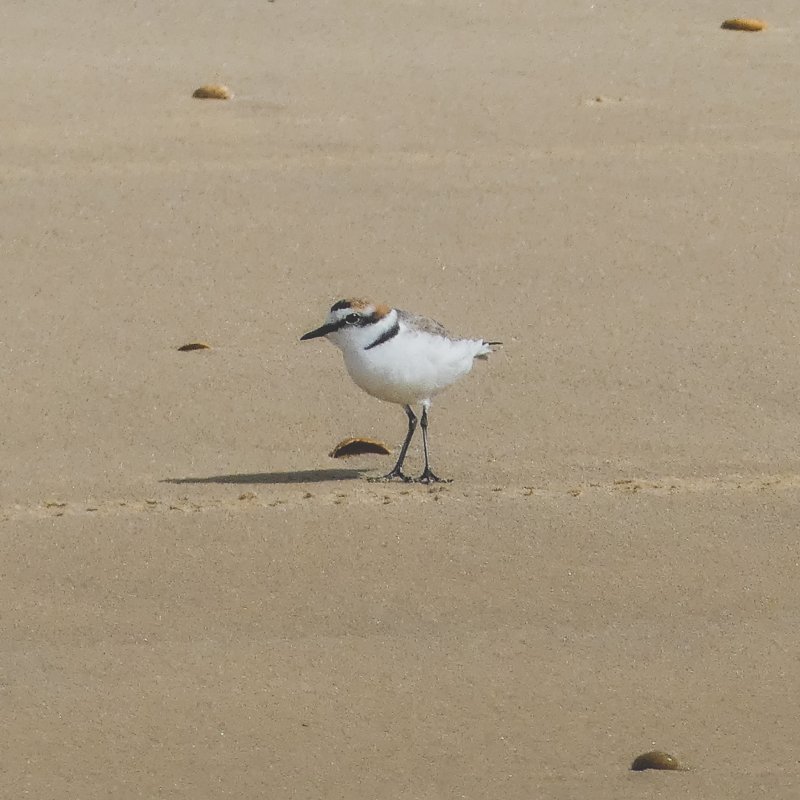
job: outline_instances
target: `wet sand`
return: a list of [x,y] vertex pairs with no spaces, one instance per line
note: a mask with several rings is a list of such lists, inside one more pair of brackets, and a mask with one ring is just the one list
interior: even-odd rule
[[[771,28],[753,34],[719,30],[721,20],[744,12],[719,3],[642,9],[626,3],[564,5],[354,2],[275,3],[141,4],[111,13],[98,2],[6,9],[8,101],[1,107],[3,291],[0,295],[0,402],[4,411],[0,473],[0,693],[4,710],[3,797],[472,798],[792,798],[797,791],[797,548],[800,490],[798,323],[798,45],[793,5],[776,2],[762,10]],[[432,316],[458,332],[504,341],[504,349],[436,401],[430,414],[434,468],[454,483],[435,487],[369,484],[363,477],[389,469],[390,457],[331,461],[327,452],[342,437],[366,434],[399,446],[406,427],[403,412],[363,395],[350,383],[334,347],[298,340],[337,298],[362,295]],[[692,768],[682,773],[630,773],[633,757],[653,748],[668,750]],[[212,80],[228,84],[237,96],[230,102],[192,100],[192,90]],[[181,354],[176,347],[199,339],[212,349]]]

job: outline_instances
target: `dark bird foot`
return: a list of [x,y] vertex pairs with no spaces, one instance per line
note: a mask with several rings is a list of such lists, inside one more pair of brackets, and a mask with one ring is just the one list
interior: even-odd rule
[[395,479],[398,479],[404,482],[412,482],[413,478],[404,474],[401,470],[393,470],[392,471],[382,476],[370,477],[366,479],[370,482],[377,483],[389,482]]
[[417,479],[416,477],[415,482],[426,484],[439,483],[451,483],[453,479],[443,479],[434,474],[429,468],[426,468],[422,474]]

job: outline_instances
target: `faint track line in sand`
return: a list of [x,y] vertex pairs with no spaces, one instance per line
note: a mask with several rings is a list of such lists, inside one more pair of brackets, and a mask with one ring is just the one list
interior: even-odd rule
[[392,484],[377,486],[363,482],[321,491],[271,489],[267,492],[244,491],[225,498],[182,495],[175,497],[158,497],[78,501],[53,498],[36,503],[0,506],[0,522],[79,516],[112,516],[144,514],[159,515],[204,513],[218,511],[230,513],[255,513],[268,508],[288,511],[312,505],[384,505],[417,502],[455,502],[573,498],[577,501],[599,496],[668,496],[686,494],[728,494],[790,491],[800,488],[800,473],[751,476],[733,475],[684,478],[672,477],[657,479],[620,478],[611,480],[576,483],[503,486],[469,486],[437,485],[429,487]]
[[[31,150],[27,163],[4,165],[3,177],[7,180],[39,179],[43,176],[84,176],[89,169],[92,174],[109,176],[187,174],[249,174],[255,171],[266,170],[285,173],[293,169],[350,168],[357,166],[375,166],[383,168],[480,167],[488,168],[506,165],[523,165],[543,161],[567,162],[606,159],[630,159],[632,153],[640,160],[670,157],[677,153],[721,159],[731,156],[764,153],[749,141],[733,141],[716,143],[712,149],[706,141],[686,141],[678,144],[666,140],[638,143],[574,144],[539,147],[511,144],[504,149],[467,152],[456,150],[403,149],[393,150],[360,147],[352,143],[332,144],[322,149],[309,146],[277,152],[273,155],[245,158],[221,158],[217,161],[201,158],[193,161],[174,159],[157,160],[112,153],[108,160],[100,162],[78,150],[71,160],[65,152],[57,163],[45,157],[52,150],[44,146]],[[795,138],[781,137],[766,142],[767,152],[774,155],[793,155],[796,147]]]

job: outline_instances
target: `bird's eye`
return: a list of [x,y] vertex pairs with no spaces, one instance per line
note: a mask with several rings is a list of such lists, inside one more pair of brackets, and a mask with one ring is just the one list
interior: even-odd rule
[[358,322],[360,318],[358,314],[352,313],[345,316],[345,322],[348,324],[354,324]]

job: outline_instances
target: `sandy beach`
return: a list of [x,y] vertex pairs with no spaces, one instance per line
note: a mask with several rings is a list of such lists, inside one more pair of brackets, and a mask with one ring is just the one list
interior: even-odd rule
[[[371,0],[134,4],[115,8],[88,2],[5,5],[6,102],[0,107],[2,288],[0,295],[0,709],[0,798],[294,798],[298,800],[795,799],[799,791],[800,513],[800,276],[800,134],[798,13],[789,0],[745,8],[725,4],[550,3]],[[392,465],[392,457],[329,458],[337,440],[363,434],[399,447],[407,426],[402,409],[367,397],[349,381],[337,350],[321,340],[299,342],[338,298],[364,296],[434,317],[456,332],[505,342],[503,349],[435,401],[430,415],[434,468],[454,482],[435,486],[368,483]],[[673,753],[688,771],[630,772],[632,758],[654,748]],[[755,34],[720,29],[729,16],[760,16],[770,26]],[[193,100],[192,90],[210,81],[230,85],[233,101]],[[211,349],[179,353],[178,346],[197,340]],[[417,441],[409,454],[411,473],[422,464]]]

